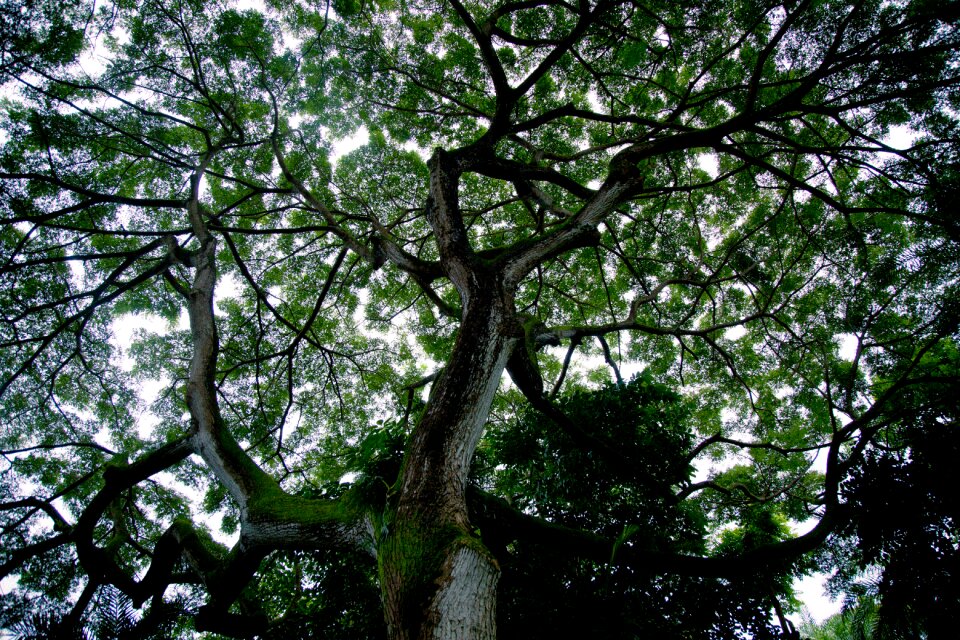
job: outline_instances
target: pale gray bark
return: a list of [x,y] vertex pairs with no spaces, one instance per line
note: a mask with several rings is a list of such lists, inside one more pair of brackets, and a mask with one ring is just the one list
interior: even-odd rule
[[429,634],[422,634],[422,638],[436,640],[494,640],[496,636],[496,586],[499,575],[499,569],[488,555],[465,545],[451,554],[443,581],[428,610],[427,619],[436,621],[429,630]]

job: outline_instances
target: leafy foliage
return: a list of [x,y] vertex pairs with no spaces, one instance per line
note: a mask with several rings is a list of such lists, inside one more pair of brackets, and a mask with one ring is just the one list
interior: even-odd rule
[[[601,457],[584,448],[545,417],[530,410],[517,424],[490,434],[489,449],[480,460],[488,458],[495,492],[508,498],[516,508],[553,522],[615,539],[611,561],[622,548],[638,548],[694,554],[707,552],[707,517],[703,505],[677,501],[669,489],[689,483],[692,472],[689,455],[694,441],[689,428],[689,408],[680,395],[640,374],[624,385],[609,383],[594,391],[579,391],[562,398],[559,404],[567,415],[592,436],[603,439],[630,453],[636,469],[611,471]],[[500,598],[501,632],[506,637],[551,637],[597,633],[609,638],[662,637],[736,637],[736,628],[759,634],[774,632],[767,620],[771,583],[763,579],[750,586],[711,579],[689,581],[651,575],[640,568],[557,556],[556,549],[542,539],[522,539],[501,550],[503,573]],[[748,534],[742,544],[759,544]],[[584,618],[583,611],[597,612],[596,617]],[[737,544],[725,541],[720,548]],[[789,590],[789,583],[777,588]]]
[[[539,515],[551,521],[614,537],[631,524],[638,525],[641,531],[674,540],[698,539],[700,527],[678,513],[669,488],[688,482],[692,471],[688,457],[693,441],[688,422],[689,412],[682,399],[668,388],[641,374],[623,386],[611,382],[594,391],[579,391],[563,397],[558,404],[567,416],[591,437],[601,439],[625,451],[637,463],[635,468],[600,471],[607,462],[592,451],[582,448],[576,440],[546,417],[532,410],[527,411],[517,424],[489,433],[488,449],[483,455],[490,456],[491,478],[478,481],[493,484],[493,491],[510,498],[517,509]],[[636,521],[639,514],[646,520]]]
[[387,637],[381,610],[375,568],[364,555],[358,553],[310,554],[295,553],[280,555],[271,559],[270,564],[265,567],[261,587],[269,599],[265,604],[268,609],[274,609],[279,623],[275,625],[267,637],[278,638],[304,639],[326,637],[363,640]]
[[854,594],[866,587],[858,578],[861,571],[879,571],[879,577],[863,595],[873,598],[876,615],[875,638],[934,637],[951,626],[957,618],[960,560],[957,541],[960,536],[960,504],[950,486],[950,465],[960,446],[954,415],[952,424],[913,424],[903,429],[907,451],[876,451],[869,454],[863,466],[853,474],[846,488],[856,515],[846,533],[856,542],[856,546],[842,547],[841,555],[847,563],[837,577],[838,585]]
[[164,603],[161,607],[152,609],[145,615],[138,614],[130,599],[117,589],[109,586],[101,589],[94,600],[88,620],[80,619],[71,614],[64,615],[52,610],[44,613],[16,614],[17,621],[11,626],[16,638],[20,640],[148,640],[168,638],[173,634],[182,632],[184,628],[179,619],[184,613],[179,602]]
[[89,620],[89,633],[250,636],[425,637],[470,618],[481,636],[507,635],[734,637],[790,633],[791,579],[818,566],[851,594],[875,574],[876,634],[927,634],[956,612],[957,506],[947,473],[957,452],[960,226],[955,209],[960,181],[960,8],[949,0],[709,0],[665,6],[633,0],[479,2],[471,0],[281,1],[133,0],[0,2],[0,575],[18,578],[16,590],[0,598],[3,624],[50,634],[64,620]]

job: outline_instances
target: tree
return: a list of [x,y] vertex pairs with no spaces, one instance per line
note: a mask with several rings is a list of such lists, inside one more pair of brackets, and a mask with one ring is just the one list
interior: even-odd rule
[[[298,620],[375,636],[379,617],[349,605],[378,593],[390,638],[483,638],[538,631],[532,613],[557,605],[529,588],[536,584],[568,605],[604,603],[603,619],[581,610],[580,624],[631,638],[652,629],[686,638],[685,623],[717,637],[788,632],[789,581],[831,544],[838,559],[855,539],[862,500],[848,491],[888,453],[910,457],[903,424],[956,431],[948,395],[957,383],[960,150],[957,3],[935,0],[877,2],[715,0],[669,5],[622,0],[275,2],[252,8],[199,0],[3,4],[2,229],[2,481],[0,574],[20,579],[7,612],[43,607],[79,621],[97,594],[114,587],[138,608],[184,597],[196,630],[240,637],[280,634]],[[125,349],[111,337],[134,317],[153,324]],[[231,545],[214,541],[203,513],[220,515]],[[368,142],[339,157],[334,143],[364,130]],[[137,392],[151,379],[163,387],[154,399]],[[790,521],[813,523],[802,536],[790,533]]]
[[[942,402],[923,397],[924,388],[901,399],[911,405],[919,399],[923,410],[909,412],[911,419],[903,421],[890,436],[899,439],[900,446],[869,451],[860,467],[852,471],[844,489],[846,501],[858,515],[838,532],[838,537],[857,542],[837,555],[836,585],[857,599],[848,606],[854,623],[863,618],[871,622],[872,638],[946,638],[953,634],[952,625],[960,613],[960,586],[956,578],[960,564],[960,502],[945,482],[951,464],[960,448],[957,426],[957,406],[946,393],[938,394]],[[861,580],[863,571],[878,573],[873,580]]]

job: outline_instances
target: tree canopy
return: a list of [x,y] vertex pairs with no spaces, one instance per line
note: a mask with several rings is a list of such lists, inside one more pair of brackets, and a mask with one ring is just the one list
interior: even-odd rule
[[711,0],[663,4],[632,0],[271,0],[251,4],[222,0],[0,1],[0,574],[16,587],[0,596],[0,627],[73,637],[164,637],[547,638],[564,632],[604,638],[794,637],[792,579],[820,569],[851,594],[870,581],[881,633],[935,635],[945,621],[957,619],[960,510],[947,469],[956,459],[960,320],[960,4],[947,0]]

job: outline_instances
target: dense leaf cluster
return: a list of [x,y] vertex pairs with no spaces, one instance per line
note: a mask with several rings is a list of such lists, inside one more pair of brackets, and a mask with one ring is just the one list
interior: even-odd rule
[[[689,408],[677,393],[641,374],[625,384],[608,384],[593,392],[578,391],[558,402],[566,414],[593,437],[602,438],[628,453],[637,466],[630,470],[611,470],[604,459],[585,449],[541,414],[530,411],[516,424],[490,434],[489,451],[480,457],[491,467],[487,482],[493,482],[493,491],[509,500],[517,508],[557,524],[588,531],[616,540],[608,563],[564,557],[547,540],[531,537],[516,541],[499,550],[503,571],[500,600],[501,632],[506,637],[549,638],[568,633],[616,638],[657,637],[668,638],[737,638],[737,628],[757,634],[772,633],[767,614],[769,596],[777,578],[769,575],[750,584],[709,579],[688,580],[652,575],[641,568],[613,564],[622,548],[639,548],[702,555],[708,548],[706,505],[677,501],[670,489],[691,482],[690,454],[694,441],[689,425]],[[743,538],[723,543],[719,547],[742,547],[776,540],[784,532],[776,530],[764,540]],[[481,532],[496,545],[497,531]]]
[[960,319],[960,7],[951,0],[706,0],[663,5],[639,0],[368,0],[239,2],[202,0],[0,1],[0,574],[17,585],[2,597],[3,623],[80,629],[96,607],[126,602],[142,621],[172,616],[170,635],[394,637],[428,637],[476,613],[478,637],[508,636],[713,637],[791,633],[792,578],[817,567],[852,594],[866,584],[885,629],[931,634],[957,599],[957,506],[948,475],[957,446]]
[[838,586],[856,593],[858,569],[871,571],[879,576],[870,594],[878,604],[876,638],[948,637],[958,614],[957,603],[960,599],[960,553],[957,542],[960,537],[960,503],[950,487],[951,466],[960,450],[960,443],[955,426],[929,424],[909,426],[901,436],[906,440],[907,452],[877,451],[868,456],[863,467],[853,474],[846,488],[856,515],[847,533],[855,543],[851,550],[847,570],[839,575]]

